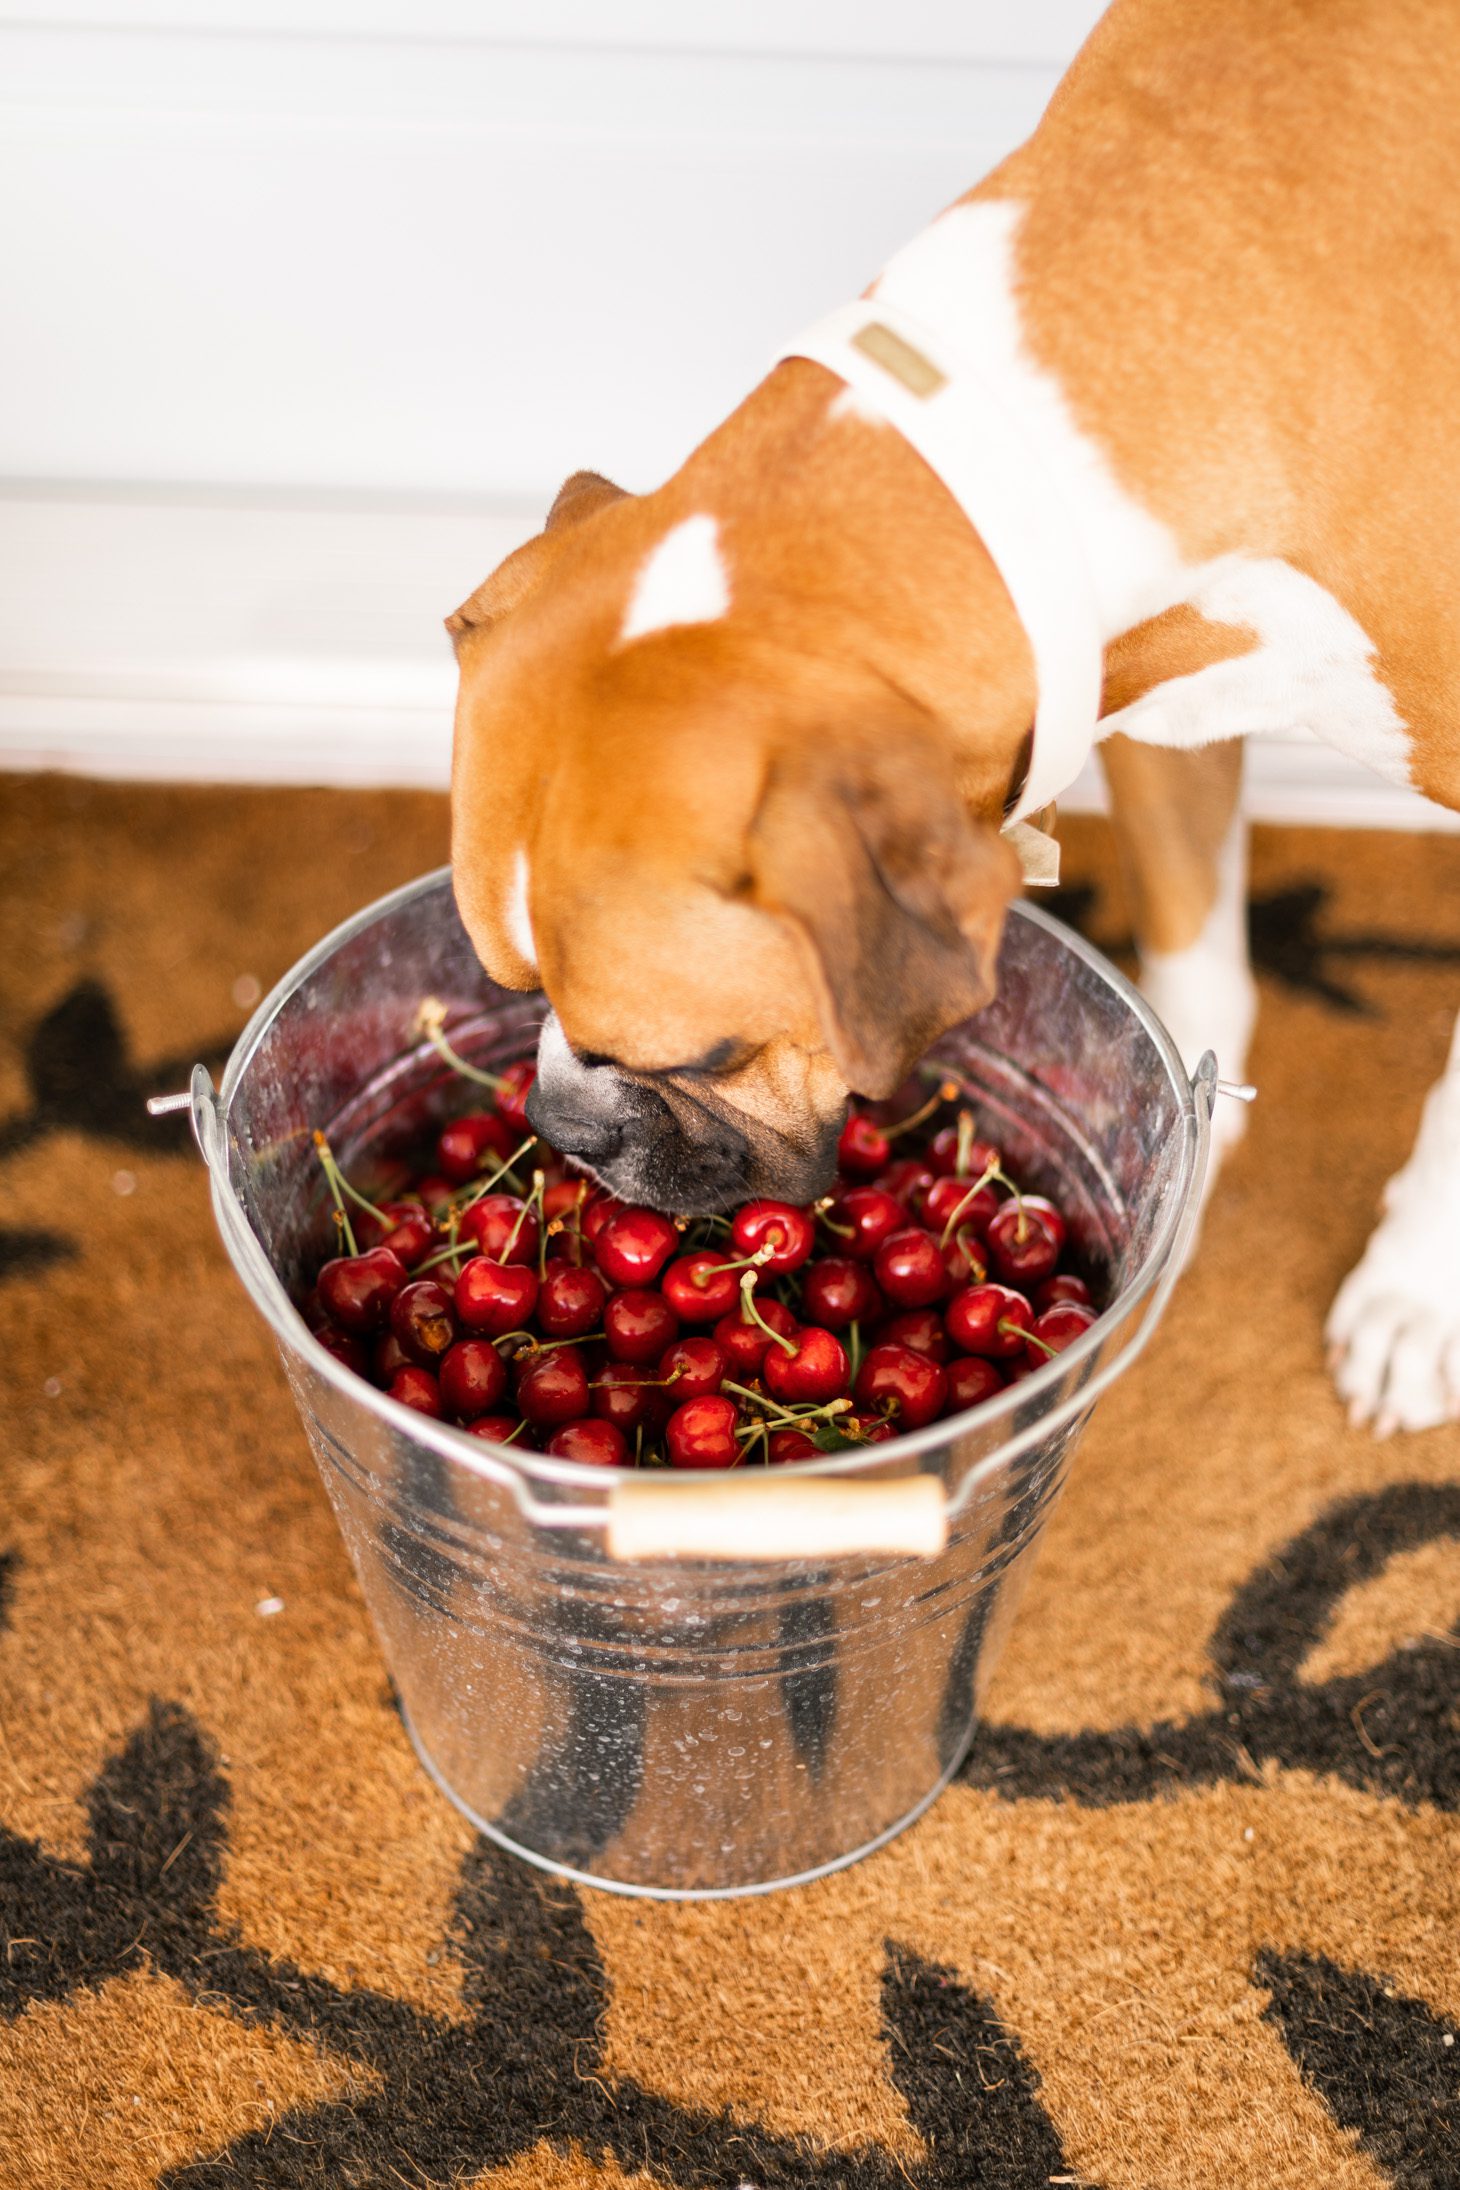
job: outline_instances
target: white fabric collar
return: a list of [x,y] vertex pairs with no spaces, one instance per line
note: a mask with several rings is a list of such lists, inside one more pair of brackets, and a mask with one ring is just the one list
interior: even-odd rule
[[1018,822],[1053,802],[1077,776],[1097,737],[1104,653],[1093,591],[1074,524],[1038,442],[966,355],[959,355],[934,329],[889,302],[872,295],[830,313],[785,348],[780,358],[802,357],[824,365],[907,439],[946,487],[974,525],[1005,584],[1034,654],[1038,694],[1030,766],[1009,818]]

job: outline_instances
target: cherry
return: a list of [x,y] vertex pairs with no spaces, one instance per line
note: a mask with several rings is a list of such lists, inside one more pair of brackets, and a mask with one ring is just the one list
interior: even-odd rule
[[1066,1242],[1068,1229],[1065,1217],[1055,1204],[1044,1196],[1033,1194],[1024,1194],[1021,1198],[1024,1211],[1040,1220],[1054,1239],[1057,1248],[1062,1250]]
[[726,1256],[712,1249],[702,1249],[677,1257],[662,1274],[661,1287],[665,1299],[685,1322],[713,1322],[734,1309],[739,1294],[739,1270],[726,1266]]
[[[738,1310],[716,1322],[712,1337],[727,1361],[727,1372],[737,1381],[757,1374],[772,1340],[769,1332],[745,1317]],[[797,1327],[797,1320],[790,1310],[772,1298],[756,1301],[757,1313],[772,1332],[789,1337]]]
[[920,1219],[929,1229],[940,1233],[956,1222],[959,1228],[967,1225],[982,1234],[1001,1205],[992,1183],[977,1185],[978,1173],[970,1179],[939,1175],[926,1192],[917,1213]]
[[1042,1280],[1053,1272],[1059,1253],[1059,1244],[1040,1213],[1026,1201],[1021,1205],[1016,1201],[1005,1202],[987,1226],[985,1235],[992,1264],[1001,1279],[1022,1287]]
[[495,1098],[498,1114],[520,1139],[532,1130],[527,1118],[525,1104],[536,1077],[535,1066],[531,1061],[523,1060],[507,1065],[500,1076]]
[[877,1282],[889,1303],[902,1308],[923,1307],[944,1297],[950,1280],[937,1241],[927,1232],[915,1226],[907,1226],[887,1236],[877,1248],[873,1266]]
[[956,1359],[947,1366],[949,1412],[962,1411],[986,1401],[1005,1387],[1005,1378],[991,1360],[975,1355],[966,1355]]
[[666,1349],[658,1363],[657,1374],[676,1401],[712,1395],[719,1391],[727,1370],[725,1355],[712,1339],[699,1335],[691,1335],[680,1339]]
[[899,1430],[915,1430],[934,1420],[943,1411],[949,1382],[943,1366],[906,1346],[880,1344],[871,1348],[862,1363],[853,1389],[858,1406],[893,1418]]
[[819,1448],[807,1433],[798,1429],[783,1428],[771,1432],[768,1441],[768,1459],[771,1464],[785,1464],[805,1458],[819,1457]]
[[1034,1306],[1041,1312],[1060,1302],[1067,1302],[1083,1305],[1091,1305],[1091,1295],[1087,1283],[1075,1273],[1057,1273],[1037,1286],[1032,1296]]
[[961,1162],[959,1145],[963,1130],[955,1124],[941,1130],[932,1138],[924,1160],[934,1172],[963,1178],[970,1183],[980,1178],[985,1171],[1000,1164],[1000,1152],[994,1144],[970,1137],[966,1139]]
[[423,1207],[391,1205],[392,1209],[400,1212],[395,1222],[380,1243],[394,1254],[409,1268],[419,1262],[433,1242],[435,1231],[433,1220]]
[[521,1418],[514,1415],[494,1414],[480,1416],[464,1426],[471,1435],[494,1442],[504,1442],[512,1432],[520,1427]]
[[874,1187],[854,1187],[837,1198],[831,1215],[839,1227],[851,1226],[851,1237],[839,1242],[842,1254],[864,1260],[871,1260],[884,1239],[907,1224],[907,1213],[900,1202],[890,1194]]
[[947,1364],[953,1350],[940,1316],[931,1307],[921,1307],[896,1316],[881,1326],[876,1335],[877,1344],[896,1344],[908,1347],[939,1363]]
[[592,1269],[562,1261],[551,1266],[541,1284],[537,1302],[537,1320],[542,1331],[549,1336],[566,1338],[585,1335],[597,1327],[603,1316],[608,1290],[602,1278]]
[[954,1289],[972,1283],[982,1283],[988,1278],[989,1271],[982,1244],[973,1231],[960,1227],[942,1249],[943,1264]]
[[442,1358],[438,1372],[441,1396],[447,1410],[462,1421],[469,1421],[498,1407],[507,1390],[509,1373],[498,1351],[486,1339],[470,1338],[453,1344]]
[[444,1128],[438,1138],[435,1154],[439,1172],[454,1184],[464,1184],[486,1167],[489,1158],[495,1163],[511,1155],[516,1144],[513,1135],[500,1117],[489,1112],[476,1112],[459,1119]]
[[891,1143],[885,1131],[864,1113],[851,1111],[842,1129],[837,1145],[837,1161],[840,1169],[853,1176],[871,1178],[885,1167],[891,1154]]
[[594,1256],[605,1276],[617,1287],[640,1287],[652,1284],[679,1245],[679,1234],[672,1222],[657,1211],[635,1205],[622,1205],[613,1209],[597,1232],[593,1242]]
[[1092,1307],[1077,1302],[1058,1302],[1043,1312],[1033,1322],[1026,1350],[1037,1366],[1048,1358],[1050,1352],[1061,1353],[1097,1320]]
[[678,1334],[678,1319],[674,1310],[662,1294],[651,1289],[634,1288],[611,1295],[602,1317],[610,1355],[616,1360],[636,1364],[655,1362]]
[[612,1216],[625,1205],[603,1188],[594,1188],[583,1203],[580,1222],[583,1235],[590,1245],[594,1244],[603,1228]]
[[543,1199],[543,1213],[546,1221],[581,1219],[582,1210],[592,1190],[587,1178],[577,1177],[560,1180],[546,1187]]
[[531,1352],[517,1371],[516,1400],[521,1413],[530,1423],[540,1426],[556,1426],[588,1413],[590,1393],[587,1373],[575,1350],[565,1347],[555,1347]]
[[454,1301],[458,1319],[469,1330],[496,1337],[525,1327],[537,1304],[540,1288],[536,1270],[518,1263],[505,1264],[480,1254],[468,1260],[455,1282]]
[[1033,1310],[1023,1294],[996,1282],[970,1286],[955,1295],[944,1311],[945,1326],[956,1345],[966,1352],[998,1358],[1014,1358],[1024,1351],[1024,1335],[1034,1324]]
[[443,1410],[441,1396],[436,1377],[423,1367],[408,1365],[397,1372],[387,1390],[387,1396],[410,1409],[436,1419],[441,1418]]
[[592,1379],[592,1411],[595,1416],[612,1422],[625,1432],[652,1425],[663,1416],[666,1406],[662,1392],[641,1366],[610,1360]]
[[316,1282],[320,1301],[335,1323],[352,1332],[369,1333],[383,1327],[393,1300],[409,1280],[406,1266],[392,1250],[380,1246],[357,1256],[338,1257],[325,1263]]
[[934,1175],[921,1158],[905,1157],[896,1160],[872,1183],[902,1203],[904,1207],[921,1220],[922,1199],[933,1182]]
[[416,1184],[415,1192],[430,1211],[434,1211],[451,1202],[454,1196],[453,1182],[438,1174],[432,1173],[423,1176]]
[[440,1284],[429,1278],[408,1284],[392,1302],[390,1312],[391,1331],[408,1357],[420,1366],[433,1367],[455,1340],[456,1330],[451,1298]]
[[850,1364],[844,1347],[834,1334],[814,1326],[800,1328],[786,1343],[793,1349],[789,1354],[779,1342],[769,1345],[761,1373],[768,1391],[782,1402],[821,1404],[846,1393]]
[[808,1265],[803,1282],[803,1312],[808,1320],[833,1329],[843,1329],[853,1321],[873,1323],[884,1313],[885,1303],[865,1263],[848,1257],[828,1256]]
[[845,1432],[857,1432],[854,1442],[872,1444],[890,1441],[896,1433],[890,1421],[883,1416],[854,1413],[841,1419],[841,1426]]
[[689,1469],[720,1469],[735,1466],[740,1456],[735,1434],[738,1417],[734,1401],[718,1395],[690,1399],[677,1407],[670,1416],[665,1431],[665,1443],[671,1465]]
[[484,1196],[463,1212],[460,1231],[475,1241],[481,1253],[495,1261],[527,1265],[537,1263],[540,1233],[537,1215],[515,1195],[493,1193]]
[[748,1258],[769,1249],[760,1267],[773,1277],[791,1273],[809,1259],[815,1243],[814,1218],[804,1209],[775,1200],[758,1200],[745,1204],[737,1211],[731,1227],[731,1239],[737,1255]]
[[629,1458],[629,1447],[622,1431],[610,1419],[583,1417],[563,1424],[548,1438],[545,1449],[549,1454],[584,1464],[609,1467],[627,1465]]
[[359,1337],[345,1330],[326,1325],[314,1333],[319,1344],[336,1359],[359,1375],[368,1376],[371,1365],[370,1355]]
[[411,1359],[392,1332],[388,1330],[377,1337],[372,1348],[371,1365],[374,1380],[383,1387],[388,1385],[401,1368],[411,1364]]

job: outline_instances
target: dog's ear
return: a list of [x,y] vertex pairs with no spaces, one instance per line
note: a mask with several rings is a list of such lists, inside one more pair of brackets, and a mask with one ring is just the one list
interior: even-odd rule
[[469,632],[491,625],[526,599],[544,580],[564,535],[610,504],[624,498],[626,492],[599,474],[582,470],[570,476],[555,496],[542,532],[511,553],[460,608],[446,619],[446,628],[456,648]]
[[829,1049],[850,1088],[871,1098],[889,1097],[931,1041],[985,1004],[993,992],[995,956],[1006,909],[1021,882],[1017,857],[992,826],[971,822],[956,787],[950,754],[927,731],[894,729],[885,737],[845,743],[837,737],[783,751],[776,757],[750,834],[749,869],[753,900],[789,923],[803,947]]

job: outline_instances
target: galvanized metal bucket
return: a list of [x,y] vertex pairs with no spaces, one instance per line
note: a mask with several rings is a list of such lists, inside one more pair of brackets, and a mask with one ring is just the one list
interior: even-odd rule
[[1039,911],[1015,907],[1002,946],[999,999],[936,1049],[971,1088],[983,1131],[1003,1145],[1021,1178],[1060,1197],[1081,1253],[1103,1274],[1112,1306],[1078,1343],[988,1405],[888,1446],[727,1477],[619,1474],[479,1441],[402,1408],[346,1370],[314,1340],[290,1300],[332,1234],[311,1131],[324,1127],[349,1171],[365,1183],[461,1103],[461,1089],[417,1030],[424,996],[447,1003],[457,1046],[483,1066],[525,1053],[542,1001],[495,989],[475,961],[442,870],[381,901],[326,938],[266,999],[235,1047],[218,1093],[200,1068],[191,1101],[221,1237],[249,1295],[272,1330],[423,1764],[480,1830],[538,1865],[602,1887],[672,1897],[740,1894],[804,1880],[857,1859],[908,1824],[950,1780],[975,1734],[980,1699],[1090,1407],[1144,1346],[1177,1274],[1204,1173],[1216,1067],[1209,1057],[1190,1080],[1171,1041],[1132,987],[1092,949]]

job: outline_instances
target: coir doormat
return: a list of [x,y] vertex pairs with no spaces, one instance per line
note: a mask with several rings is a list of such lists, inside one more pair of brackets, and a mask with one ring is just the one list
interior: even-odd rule
[[[260,992],[338,918],[446,857],[445,804],[430,797],[137,790],[36,778],[3,787],[0,1132],[0,2174],[5,2190],[622,2185],[1038,2190],[1454,2190],[1460,2183],[1460,1430],[1378,1442],[1348,1429],[1322,1368],[1321,1322],[1443,1059],[1460,990],[1460,839],[1262,831],[1254,849],[1254,937],[1264,985],[1251,1133],[1218,1188],[1199,1255],[1148,1358],[1104,1404],[1079,1453],[962,1779],[912,1832],[848,1873],[759,1902],[661,1907],[560,1886],[492,1851],[427,1784],[409,1749],[271,1346],[222,1257],[184,1125],[148,1123],[142,1101],[222,1055]],[[1064,912],[1118,951],[1125,920],[1103,831],[1071,829]]]

